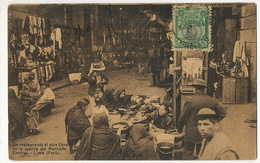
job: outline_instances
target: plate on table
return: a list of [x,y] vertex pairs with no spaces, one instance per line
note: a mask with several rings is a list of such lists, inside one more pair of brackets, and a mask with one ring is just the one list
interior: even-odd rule
[[112,128],[118,130],[116,129],[122,128],[122,130],[124,130],[128,129],[129,126],[128,123],[124,122],[117,122],[113,124],[112,127]]

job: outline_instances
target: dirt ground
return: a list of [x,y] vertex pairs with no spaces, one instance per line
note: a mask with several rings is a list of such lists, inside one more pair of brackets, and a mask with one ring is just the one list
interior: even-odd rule
[[[64,120],[67,111],[76,104],[77,100],[87,95],[88,83],[83,83],[78,85],[74,85],[55,91],[56,97],[55,103],[56,107],[52,110],[51,114],[46,117],[42,118],[39,134],[30,136],[25,139],[14,140],[9,147],[9,153],[10,159],[17,160],[73,160],[74,155],[70,155],[68,146],[66,146],[67,141],[66,137]],[[256,104],[245,104],[243,105],[225,105],[227,108],[227,116],[221,123],[222,130],[230,137],[232,142],[236,145],[240,158],[244,160],[251,160],[256,158],[256,128],[249,126],[256,124],[243,122],[248,119],[256,119]],[[163,96],[165,88],[151,87],[152,80],[151,78],[151,74],[144,76],[138,76],[136,68],[131,70],[120,70],[107,72],[110,81],[106,88],[111,87],[116,89],[125,88],[128,95],[129,94],[156,96]],[[58,144],[59,148],[63,147],[67,150],[61,150],[57,153],[53,152],[47,154],[46,149],[44,155],[40,152],[33,152],[34,148],[26,154],[14,153],[21,148],[14,150],[15,144],[23,144],[25,143],[38,144],[43,145],[47,143],[47,148],[51,147],[50,145]]]

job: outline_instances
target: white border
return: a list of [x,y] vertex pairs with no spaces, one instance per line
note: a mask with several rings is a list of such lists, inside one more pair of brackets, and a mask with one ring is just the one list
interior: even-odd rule
[[[8,155],[8,125],[7,93],[7,71],[8,73],[7,64],[8,51],[7,46],[7,10],[9,4],[45,4],[68,3],[72,4],[79,3],[106,3],[104,4],[113,3],[118,3],[122,4],[131,3],[137,3],[142,4],[147,3],[151,4],[152,3],[157,3],[161,4],[170,3],[243,3],[257,3],[257,30],[259,27],[259,19],[258,15],[259,9],[259,2],[256,0],[196,0],[184,0],[180,1],[174,0],[140,0],[94,0],[35,0],[0,0],[0,66],[1,64],[0,73],[1,80],[0,85],[0,102],[1,106],[0,111],[0,163],[11,162],[17,162],[15,161],[9,160]],[[260,162],[259,155],[259,149],[257,149],[257,154],[258,158],[256,160],[226,161],[220,161],[223,162],[234,162],[253,163]],[[179,163],[192,162],[190,161],[177,161],[171,160],[173,161],[165,161],[168,162],[181,162]],[[258,136],[257,143],[257,147],[259,147],[259,128],[257,131]],[[58,161],[41,161],[42,163],[49,163],[56,162]],[[20,163],[29,162],[38,162],[40,161],[19,161]],[[67,162],[87,162],[85,161],[64,161]],[[257,51],[259,51],[259,44],[257,44]],[[257,32],[257,38],[259,38],[259,32]],[[257,85],[260,85],[259,81],[257,81]],[[209,161],[212,162],[221,162],[219,161]],[[259,100],[259,96],[257,96],[257,101]],[[113,161],[104,161],[107,162],[115,162]],[[257,68],[257,69],[259,73],[259,68]],[[257,111],[258,115],[260,111]],[[194,162],[200,162],[199,160]],[[208,160],[203,162],[209,162]],[[93,162],[98,162],[97,160]],[[159,162],[158,160],[154,162]]]

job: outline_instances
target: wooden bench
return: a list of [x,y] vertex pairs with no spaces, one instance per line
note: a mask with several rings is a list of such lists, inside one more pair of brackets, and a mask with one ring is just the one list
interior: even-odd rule
[[34,107],[33,107],[31,111],[32,111],[32,116],[33,114],[38,123],[42,122],[41,121],[41,117],[45,116],[43,115],[48,115],[51,111],[51,109],[55,107],[54,105],[54,101],[52,101],[49,103],[37,105]]

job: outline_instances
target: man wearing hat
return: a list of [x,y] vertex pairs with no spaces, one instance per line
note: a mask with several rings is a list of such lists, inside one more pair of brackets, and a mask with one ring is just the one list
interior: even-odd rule
[[102,61],[101,56],[94,56],[94,61],[95,62],[91,63],[90,71],[89,69],[89,74],[88,74],[89,76],[92,72],[97,71],[102,71],[106,70],[106,68],[104,62]]
[[177,124],[178,131],[180,132],[184,129],[185,134],[184,137],[184,145],[183,160],[196,160],[198,155],[197,151],[198,151],[197,147],[201,144],[202,138],[199,133],[197,127],[196,123],[194,123],[193,119],[196,114],[197,116],[197,114],[201,108],[210,108],[215,111],[215,112],[224,116],[225,116],[226,112],[223,106],[219,104],[217,100],[214,98],[205,94],[204,90],[207,86],[205,81],[201,79],[195,79],[191,86],[195,87],[196,91],[195,95],[185,101],[182,111]]
[[216,112],[209,108],[202,108],[194,118],[195,124],[196,122],[198,126],[198,130],[200,134],[203,139],[202,144],[198,157],[201,160],[238,160],[239,158],[238,154],[237,154],[232,145],[230,142],[231,142],[228,138],[223,132],[219,131],[219,127],[218,122],[224,118],[224,116],[220,114],[216,114]]

